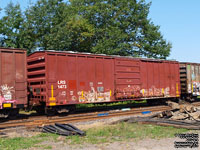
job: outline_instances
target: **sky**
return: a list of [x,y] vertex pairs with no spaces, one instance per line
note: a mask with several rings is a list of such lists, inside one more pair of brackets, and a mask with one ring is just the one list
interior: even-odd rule
[[[146,0],[146,2],[152,2],[150,9],[149,17],[155,25],[159,25],[160,26],[160,30],[163,36],[167,41],[172,43],[172,47],[170,57],[169,55],[168,59],[173,59],[184,62],[196,62],[200,63],[200,0]],[[35,3],[38,0],[11,0],[14,4],[18,3],[22,6],[21,7],[23,11],[28,5],[31,2]],[[8,0],[0,0],[0,8],[4,8],[10,1]],[[1,12],[0,17],[2,17],[3,13],[2,14]]]
[[[190,62],[196,62],[200,63],[200,0],[152,0],[152,4],[150,8],[150,13],[148,17],[152,19],[153,23],[160,26],[160,30],[166,40],[172,43],[172,48],[170,57],[167,59],[175,59],[179,61]],[[151,0],[147,0],[148,3]]]

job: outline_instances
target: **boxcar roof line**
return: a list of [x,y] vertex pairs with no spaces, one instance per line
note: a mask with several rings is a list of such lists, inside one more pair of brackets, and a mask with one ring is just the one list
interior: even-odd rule
[[[139,59],[145,61],[157,61],[155,62],[160,61],[166,61],[175,62],[179,62],[175,60],[166,60],[162,59],[146,58],[137,57],[127,56],[113,55],[99,54],[95,54],[83,52],[67,51],[62,51],[50,50],[47,50],[43,51],[37,51],[33,53],[46,53],[50,52],[55,53],[64,53],[68,54],[66,53],[73,54],[80,54],[85,55],[100,56],[105,56],[115,58],[119,58],[134,59]],[[32,52],[29,56],[33,54]]]
[[13,51],[14,50],[27,51],[26,49],[20,48],[8,48],[0,47],[0,50]]

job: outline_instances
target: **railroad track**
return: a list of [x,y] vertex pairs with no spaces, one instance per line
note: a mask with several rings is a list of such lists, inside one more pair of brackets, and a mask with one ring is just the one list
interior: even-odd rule
[[140,114],[143,112],[149,111],[154,112],[169,110],[170,110],[170,107],[166,106],[153,106],[155,107],[136,108],[130,109],[126,109],[111,111],[107,111],[90,113],[82,114],[70,115],[59,117],[58,116],[54,117],[40,117],[42,118],[33,117],[29,119],[18,120],[14,121],[13,120],[11,121],[0,123],[0,128],[4,129],[6,128],[22,126],[29,127],[40,126],[52,124],[57,123],[69,123],[87,121],[100,119],[111,118],[111,117],[124,116]]
[[[133,108],[129,110],[127,109],[115,110],[109,111],[95,112],[91,113],[73,114],[60,117],[58,116],[49,117],[43,116],[34,116],[27,119],[19,120],[14,120],[0,123],[0,129],[4,129],[6,128],[23,126],[26,127],[33,127],[47,125],[57,123],[69,123],[78,122],[89,121],[93,120],[109,118],[121,116],[128,116],[140,114],[143,112],[149,111],[153,112],[157,112],[169,110],[172,109],[168,106],[156,106],[152,107],[145,107]],[[200,106],[200,102],[191,103],[196,106]]]

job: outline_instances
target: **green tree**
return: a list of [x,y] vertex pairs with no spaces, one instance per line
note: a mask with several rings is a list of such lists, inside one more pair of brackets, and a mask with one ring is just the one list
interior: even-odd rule
[[[3,26],[2,20],[0,18],[0,47],[3,47],[3,35],[1,35]],[[0,7],[0,12],[1,14],[1,10],[2,10]]]
[[96,53],[116,54],[123,55],[141,56],[159,58],[166,58],[170,54],[171,44],[166,41],[161,34],[159,30],[159,26],[155,26],[148,17],[149,10],[151,3],[147,3],[143,0],[107,0],[71,0],[71,4],[70,7],[79,15],[88,20],[90,24],[94,26],[94,35],[91,47],[87,50]]
[[159,26],[154,25],[152,21],[148,18],[149,10],[151,3],[146,3],[145,0],[72,0],[65,2],[62,0],[38,0],[36,3],[31,5],[22,13],[18,4],[14,6],[11,2],[6,9],[6,14],[0,21],[0,44],[6,47],[10,47],[25,48],[29,50],[29,52],[39,49],[47,50],[51,49],[58,50],[67,50],[85,52],[99,53],[119,55],[130,55],[135,57],[139,57],[143,56],[151,58],[165,58],[170,55],[171,44],[165,40],[159,30]]
[[21,31],[22,29],[23,20],[23,16],[21,11],[20,6],[19,4],[15,5],[13,3],[9,3],[7,7],[5,9],[5,14],[6,14],[0,21],[0,32],[1,40],[0,38],[1,44],[1,46],[7,47],[22,48],[23,48]]
[[[92,25],[90,25],[87,19],[83,18],[79,15],[75,14],[70,8],[68,4],[63,2],[63,0],[39,0],[36,4],[31,7],[26,11],[26,15],[28,27],[27,30],[35,34],[31,36],[35,40],[35,44],[37,48],[48,50],[48,49],[61,50],[82,51],[86,51],[90,50],[91,46],[91,38],[94,34],[94,30]],[[32,41],[27,43],[33,43]],[[33,31],[29,30],[32,29]]]
[[57,49],[64,50],[76,51],[83,52],[89,52],[91,48],[93,43],[92,38],[94,35],[94,29],[93,25],[89,24],[87,20],[78,15],[73,15],[75,16],[72,16],[65,18],[65,20],[55,28],[57,31],[58,32],[53,32],[52,36],[51,34],[52,39],[51,42],[52,40],[51,46],[52,46]]
[[67,5],[61,1],[63,0],[38,0],[37,3],[31,6],[25,11],[26,21],[26,26],[24,27],[25,29],[24,31],[28,33],[24,33],[28,38],[27,44],[31,46],[30,47],[41,49],[47,49],[50,47],[54,47],[50,45],[52,39],[51,38],[52,31],[56,31],[55,27],[62,22],[64,15],[63,17],[64,10],[64,6]]

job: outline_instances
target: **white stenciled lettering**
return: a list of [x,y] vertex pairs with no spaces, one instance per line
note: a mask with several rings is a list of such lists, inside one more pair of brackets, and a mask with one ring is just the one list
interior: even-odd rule
[[66,81],[64,80],[59,80],[57,81],[58,85],[58,88],[61,89],[66,89],[67,88]]
[[66,84],[66,81],[64,80],[58,80],[58,84]]
[[67,86],[65,85],[58,85],[58,88],[67,88]]

